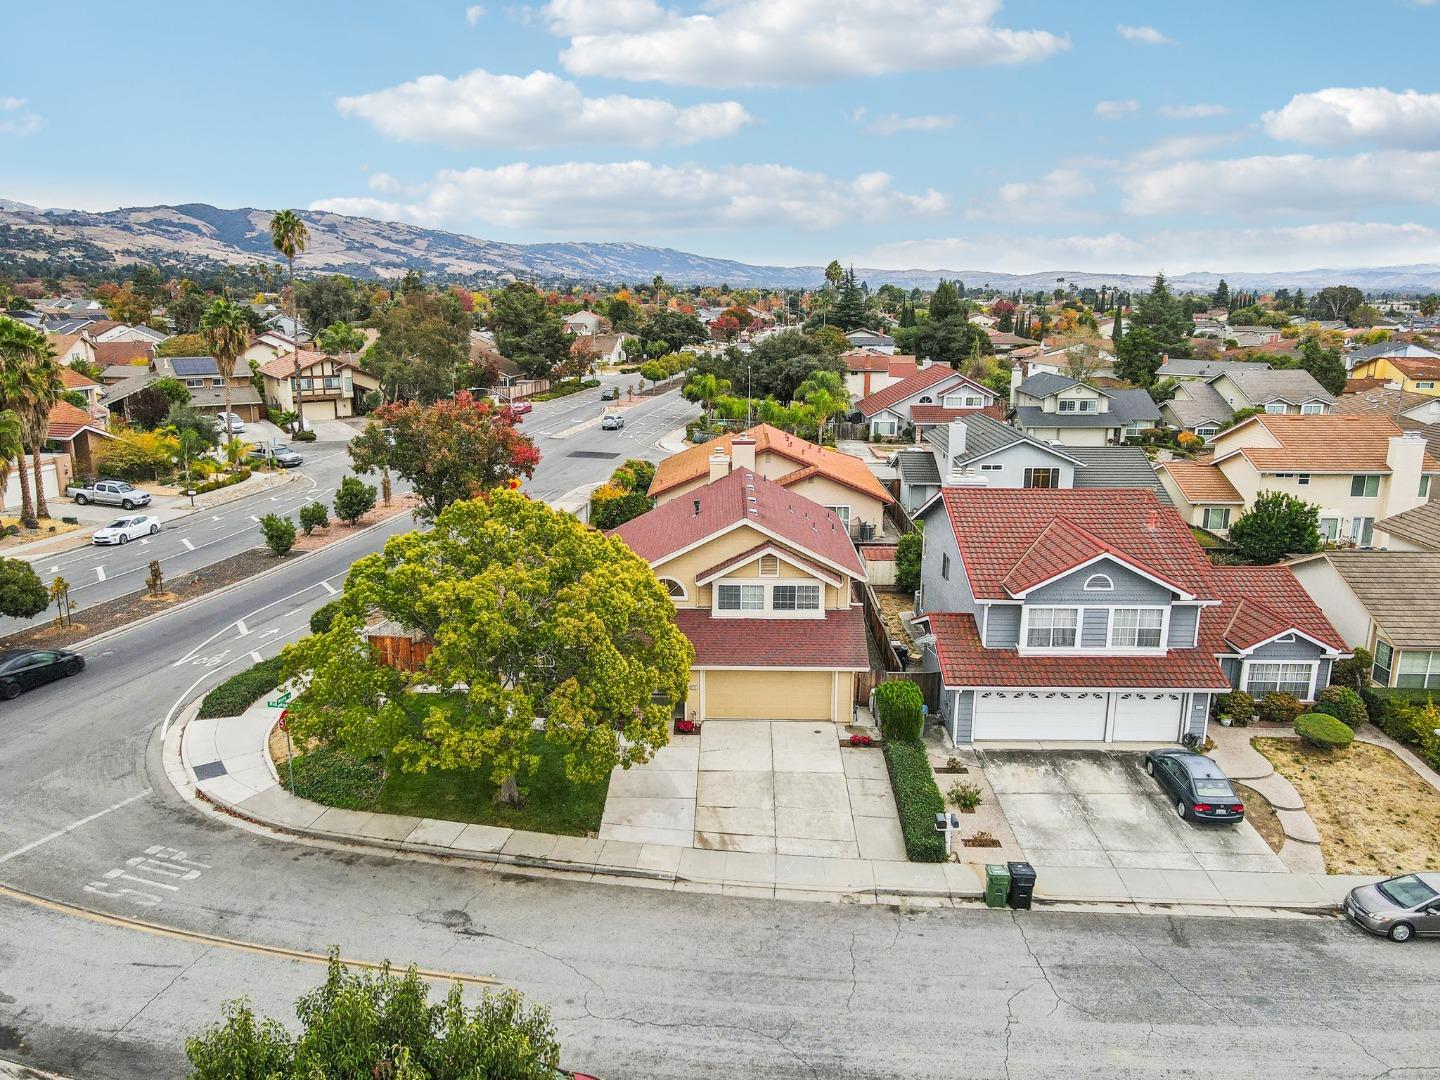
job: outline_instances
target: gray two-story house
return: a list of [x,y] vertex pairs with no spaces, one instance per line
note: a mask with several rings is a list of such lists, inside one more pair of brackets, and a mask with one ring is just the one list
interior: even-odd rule
[[1257,697],[1277,689],[1309,701],[1328,681],[1332,662],[1348,654],[1343,640],[1286,567],[1213,567],[1180,517],[1148,490],[1006,489],[946,487],[917,515],[926,528],[918,611],[930,630],[924,664],[941,672],[943,720],[953,743],[1078,741],[1166,743],[1205,733],[1213,696],[1240,687]]
[[1099,388],[1062,374],[1042,372],[1021,380],[1018,366],[1012,369],[1011,403],[1014,426],[1041,440],[1071,446],[1101,446],[1118,444],[1159,425],[1160,411],[1146,390]]

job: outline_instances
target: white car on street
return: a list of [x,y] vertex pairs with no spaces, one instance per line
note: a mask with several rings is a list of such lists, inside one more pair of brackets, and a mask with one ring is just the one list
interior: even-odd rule
[[158,518],[147,514],[117,519],[95,533],[91,542],[96,545],[124,545],[132,539],[155,535],[160,530],[161,524]]

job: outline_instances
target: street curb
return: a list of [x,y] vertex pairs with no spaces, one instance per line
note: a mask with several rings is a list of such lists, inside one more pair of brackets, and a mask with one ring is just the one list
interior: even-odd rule
[[[184,601],[172,607],[165,608],[123,625],[63,647],[72,651],[90,647],[191,606],[225,594],[300,563],[313,556],[322,554],[337,546],[355,539],[390,523],[402,515],[396,516],[374,523],[331,545],[303,553],[278,565],[212,591]],[[202,567],[188,573],[198,573],[206,568]]]
[[67,1080],[66,1077],[6,1059],[0,1059],[0,1080]]
[[[461,850],[299,826],[273,821],[199,790],[184,763],[181,748],[185,729],[198,712],[201,695],[186,705],[177,718],[161,747],[161,764],[171,788],[204,812],[223,819],[230,825],[277,839],[318,845],[331,850],[368,853],[384,857],[410,857],[452,864],[458,862],[501,871],[536,872],[541,876],[633,887],[668,887],[670,891],[735,895],[726,891],[750,886],[688,877],[680,872],[576,862],[498,852]],[[1238,912],[1333,917],[1338,904],[1272,904],[1229,901],[1220,903],[1192,900],[1120,900],[1114,897],[1048,897],[1035,897],[1035,909],[1101,909],[1119,913],[1176,914],[1206,907],[1213,916],[1241,917]],[[905,904],[934,907],[982,907],[983,891],[896,886],[850,889],[757,883],[753,888],[773,893],[770,898],[783,901],[867,904]]]

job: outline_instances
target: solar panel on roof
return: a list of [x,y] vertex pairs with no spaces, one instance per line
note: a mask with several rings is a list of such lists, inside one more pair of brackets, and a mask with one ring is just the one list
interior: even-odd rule
[[194,377],[219,374],[215,359],[208,357],[177,357],[171,359],[171,365],[177,376],[188,377]]

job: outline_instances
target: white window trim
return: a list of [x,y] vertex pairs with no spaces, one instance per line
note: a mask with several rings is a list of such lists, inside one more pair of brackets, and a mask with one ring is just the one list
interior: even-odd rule
[[1302,415],[1315,415],[1324,413],[1325,407],[1323,403],[1303,403],[1300,410]]
[[[1392,677],[1394,686],[1398,688],[1404,686],[1400,680],[1406,676],[1421,675],[1422,681],[1419,687],[1405,687],[1409,688],[1440,689],[1440,683],[1431,686],[1428,682],[1432,677],[1440,676],[1440,649],[1401,649],[1396,651],[1398,658],[1392,656]],[[1422,672],[1407,672],[1403,670],[1406,657],[1421,654],[1428,656],[1426,669]]]
[[[726,577],[714,582],[712,588],[711,613],[714,618],[776,619],[787,620],[823,619],[826,615],[826,601],[825,582],[813,577],[775,578],[748,577],[744,578]],[[773,591],[776,586],[808,586],[816,586],[819,591],[819,607],[812,609],[775,609]],[[721,585],[754,586],[762,590],[762,608],[721,609],[719,605]]]
[[[666,576],[662,576],[658,578],[661,585],[666,588],[667,593],[674,602],[689,601],[689,594],[685,587],[683,582],[675,578]],[[667,583],[672,583],[679,588],[680,592],[676,594],[669,593],[669,587]]]
[[[1080,644],[1083,638],[1085,608],[1076,605],[1054,604],[1026,605],[1022,609],[1022,618],[1017,643],[1019,655],[1050,655],[1071,654],[1082,651]],[[1070,646],[1032,646],[1028,644],[1029,631],[1032,613],[1039,610],[1056,611],[1073,611],[1076,617],[1075,626],[1075,644]]]
[[[1169,651],[1170,620],[1171,608],[1167,606],[1129,602],[1103,603],[1086,601],[1078,604],[1054,603],[1025,604],[1022,609],[1022,616],[1017,642],[1018,655],[1075,656],[1163,656]],[[1162,617],[1160,644],[1158,648],[1140,647],[1120,647],[1111,645],[1115,609],[1161,609]],[[1057,648],[1027,645],[1031,611],[1039,609],[1064,609],[1077,611],[1076,645]],[[1106,612],[1105,644],[1096,646],[1083,646],[1087,612],[1098,610]],[[1196,648],[1193,642],[1176,648]]]
[[1249,694],[1250,672],[1253,665],[1284,665],[1308,667],[1310,672],[1307,690],[1303,695],[1295,695],[1303,701],[1314,701],[1315,687],[1320,661],[1249,659],[1242,660],[1239,688]]
[[[842,523],[848,530],[852,521],[853,509],[849,504],[842,505],[828,505],[823,508],[835,513]],[[840,511],[844,511],[843,515]]]
[[[1230,524],[1229,517],[1231,507],[1202,507],[1201,519],[1201,527],[1209,531],[1222,530],[1228,530]],[[1212,512],[1225,515],[1224,521],[1218,525],[1209,525],[1209,516]]]
[[1263,407],[1266,414],[1275,415],[1285,414],[1287,411],[1287,407],[1285,403],[1275,402],[1270,402]]
[[1107,574],[1097,573],[1088,576],[1083,585],[1084,591],[1113,591],[1114,587],[1113,581]]
[[[1168,606],[1127,604],[1114,606],[1109,609],[1106,632],[1106,654],[1123,655],[1163,655],[1166,651],[1169,628],[1169,610]],[[1114,643],[1116,612],[1121,610],[1150,611],[1161,611],[1161,620],[1159,642],[1157,647],[1139,646],[1119,646]]]

